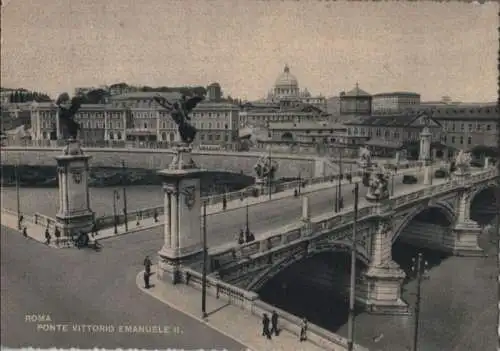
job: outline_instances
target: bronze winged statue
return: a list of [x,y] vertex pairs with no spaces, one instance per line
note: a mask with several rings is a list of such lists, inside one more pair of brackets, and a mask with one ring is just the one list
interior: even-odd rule
[[81,106],[81,99],[75,96],[70,100],[68,93],[61,93],[55,103],[58,108],[59,112],[59,120],[62,134],[64,139],[72,138],[77,140],[78,132],[80,129],[80,125],[74,119],[77,112]]
[[197,129],[190,123],[189,123],[191,119],[189,115],[191,111],[195,108],[197,104],[201,102],[204,98],[200,96],[196,96],[186,100],[184,94],[179,102],[170,103],[168,100],[163,97],[159,96],[154,97],[154,100],[161,106],[166,109],[170,113],[173,120],[177,125],[179,133],[183,142],[187,144],[191,144],[194,140],[197,132]]

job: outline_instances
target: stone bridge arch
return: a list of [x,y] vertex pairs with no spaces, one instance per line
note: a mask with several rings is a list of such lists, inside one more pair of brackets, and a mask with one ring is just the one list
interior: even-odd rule
[[[259,273],[247,286],[247,290],[257,291],[261,289],[264,285],[281,272],[295,264],[296,264],[324,253],[341,253],[343,254],[350,253],[352,243],[344,241],[335,241],[337,242],[324,243],[320,245],[308,245],[308,248],[299,252],[291,253],[285,257],[276,261],[271,265]],[[358,249],[356,254],[357,262],[363,264],[365,268],[368,266],[371,260],[366,251]]]
[[498,212],[500,197],[500,187],[498,183],[493,181],[477,185],[469,193],[468,211],[470,219],[482,226],[489,224],[493,221]]
[[404,230],[417,216],[427,211],[432,210],[436,210],[448,220],[451,226],[453,226],[457,219],[457,217],[454,209],[449,203],[445,202],[434,202],[430,201],[427,203],[423,203],[417,206],[412,210],[408,213],[405,216],[402,220],[395,224],[393,228],[392,244],[394,244]]

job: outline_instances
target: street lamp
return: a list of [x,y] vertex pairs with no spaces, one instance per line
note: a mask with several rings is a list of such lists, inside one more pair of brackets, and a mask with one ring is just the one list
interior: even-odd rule
[[124,207],[123,210],[125,227],[125,231],[128,232],[128,227],[127,208],[127,200],[126,189],[126,185],[125,181],[126,175],[125,161],[123,159],[121,163],[122,165],[122,176],[123,196]]
[[339,212],[341,211],[343,207],[342,198],[342,192],[341,187],[343,176],[343,168],[342,149],[339,153],[339,173],[338,184],[337,201],[338,205],[337,206]]
[[355,304],[356,264],[356,260],[357,222],[358,212],[359,190],[359,184],[356,182],[353,190],[354,194],[354,217],[352,233],[351,246],[351,264],[350,281],[349,304],[348,332],[348,351],[353,351],[354,339],[355,310]]
[[207,200],[204,200],[203,203],[203,257],[202,280],[202,318],[207,318],[206,308],[207,282],[207,258],[208,254],[207,241]]
[[20,200],[20,184],[19,177],[18,166],[16,163],[15,168],[15,175],[16,193],[16,197],[17,215],[17,219],[18,225],[17,223],[18,230],[21,230],[21,219]]
[[413,351],[418,351],[418,340],[419,324],[419,320],[421,297],[421,286],[422,280],[427,278],[424,275],[428,265],[427,261],[423,261],[422,254],[418,253],[417,259],[413,258],[412,261],[412,270],[416,276],[417,280],[417,288],[415,308],[414,328],[413,347]]
[[116,203],[118,199],[119,201],[119,194],[118,190],[115,189],[113,192],[113,206],[114,230],[114,234],[117,234],[117,224],[118,220],[116,208]]
[[396,170],[391,174],[391,196],[394,196],[394,180],[395,182],[394,177],[395,179]]

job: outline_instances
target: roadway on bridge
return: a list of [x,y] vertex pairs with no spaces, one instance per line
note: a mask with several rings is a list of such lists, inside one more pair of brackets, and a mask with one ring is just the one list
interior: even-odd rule
[[[291,197],[275,201],[267,202],[254,206],[249,206],[249,225],[251,231],[258,235],[290,224],[301,219],[302,211],[302,202],[300,198]],[[210,248],[232,242],[236,242],[239,231],[245,228],[246,218],[246,207],[210,215],[207,220],[207,240]],[[334,211],[334,204],[335,191],[334,187],[317,192],[308,194],[311,217]],[[417,176],[418,184],[402,184],[402,174],[394,177],[394,189],[396,194],[401,191],[422,188],[423,175],[421,171]],[[152,240],[158,237],[163,237],[164,230],[163,225],[155,228],[135,233],[137,242]],[[342,191],[345,207],[353,205],[353,194],[354,184],[342,185]],[[360,201],[364,201],[368,189],[360,185]]]
[[[87,349],[95,347],[108,349],[123,348],[154,349],[217,349],[244,350],[244,346],[185,315],[142,293],[136,286],[136,275],[141,270],[145,253],[154,256],[161,244],[160,240],[141,246],[133,245],[127,236],[119,240],[113,239],[106,242],[106,247],[99,253],[88,250],[54,249],[24,237],[10,229],[1,226],[1,334],[2,346],[17,348],[33,346],[46,349],[53,347],[68,349],[72,347]],[[69,323],[69,332],[37,331],[37,323],[25,323],[26,314],[49,314],[53,324]],[[179,327],[181,333],[159,334],[121,333],[117,331],[119,325]],[[116,329],[115,333],[97,332],[72,332],[72,324],[113,325]]]

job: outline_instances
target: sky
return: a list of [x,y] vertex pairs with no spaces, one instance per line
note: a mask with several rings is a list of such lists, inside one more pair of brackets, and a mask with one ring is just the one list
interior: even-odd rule
[[362,89],[372,93],[399,91],[412,91],[420,93],[423,101],[437,100],[449,95],[453,100],[476,102],[497,100],[498,15],[499,5],[493,1],[481,5],[459,2],[328,2],[316,0],[184,0],[180,1],[158,0],[3,0],[1,30],[1,87],[30,89],[47,92],[53,97],[66,90],[72,94],[75,87],[95,86],[123,82],[133,85],[163,86],[206,85],[218,81],[226,95],[251,100],[265,97],[286,63],[297,78],[301,89],[306,88],[314,95],[335,96],[354,87],[357,81]]

